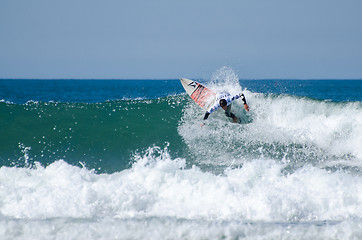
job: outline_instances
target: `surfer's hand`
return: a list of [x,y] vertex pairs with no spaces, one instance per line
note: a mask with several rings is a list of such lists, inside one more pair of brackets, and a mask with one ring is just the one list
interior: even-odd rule
[[205,125],[204,121],[203,124],[202,122],[200,126],[203,127]]
[[249,111],[249,107],[248,104],[244,104],[244,109],[247,111]]

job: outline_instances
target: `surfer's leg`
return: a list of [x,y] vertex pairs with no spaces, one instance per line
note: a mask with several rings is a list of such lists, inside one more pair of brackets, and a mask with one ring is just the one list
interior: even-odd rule
[[227,107],[225,111],[225,115],[228,117],[231,117],[231,113],[232,115],[231,110],[231,104],[228,106]]
[[225,115],[228,117],[232,118],[234,123],[239,123],[239,119],[231,112],[231,105],[229,105],[225,111]]

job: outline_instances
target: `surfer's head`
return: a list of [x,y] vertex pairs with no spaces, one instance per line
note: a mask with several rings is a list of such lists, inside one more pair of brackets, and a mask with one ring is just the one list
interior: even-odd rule
[[227,107],[227,101],[224,99],[220,99],[219,103],[220,105],[223,109]]

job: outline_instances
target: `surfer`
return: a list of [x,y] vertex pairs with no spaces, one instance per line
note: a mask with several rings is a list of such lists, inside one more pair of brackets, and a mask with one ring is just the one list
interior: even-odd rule
[[[206,112],[204,116],[204,120],[206,120],[209,116],[213,112],[221,107],[225,112],[225,116],[232,118],[234,123],[238,123],[239,119],[231,112],[231,105],[234,100],[241,98],[244,104],[244,109],[249,112],[249,107],[246,101],[244,94],[238,94],[234,96],[231,96],[231,94],[226,92],[220,92],[216,94],[216,98],[215,102]],[[202,127],[204,124],[203,122]]]

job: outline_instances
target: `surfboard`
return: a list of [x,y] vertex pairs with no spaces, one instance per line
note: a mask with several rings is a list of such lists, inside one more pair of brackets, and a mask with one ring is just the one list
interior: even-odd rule
[[180,80],[185,90],[188,94],[199,106],[203,108],[207,108],[214,102],[216,94],[211,90],[199,83],[190,79],[182,78]]

